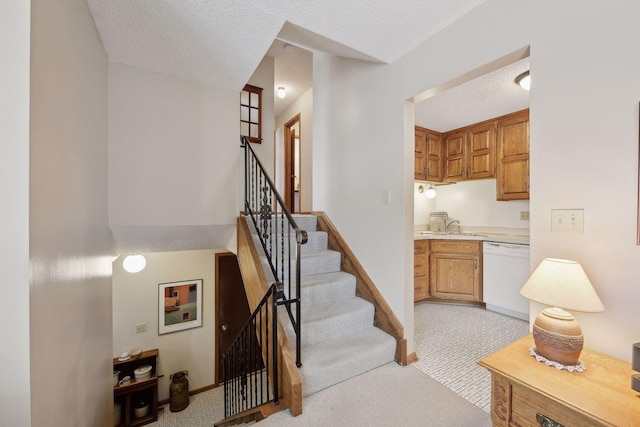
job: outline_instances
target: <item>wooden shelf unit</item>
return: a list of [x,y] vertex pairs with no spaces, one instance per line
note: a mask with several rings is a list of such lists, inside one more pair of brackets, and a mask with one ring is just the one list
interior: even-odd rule
[[[143,352],[140,356],[123,361],[118,358],[113,358],[113,367],[114,371],[120,371],[119,380],[126,376],[131,376],[131,383],[121,386],[120,385],[114,386],[114,402],[120,403],[122,413],[120,427],[139,426],[157,421],[158,417],[158,374],[157,370],[158,366],[158,349]],[[134,414],[134,400],[139,396],[145,396],[149,402],[149,410],[148,414],[140,418],[136,418]],[[150,365],[152,368],[150,378],[136,381],[134,371],[144,365]]]

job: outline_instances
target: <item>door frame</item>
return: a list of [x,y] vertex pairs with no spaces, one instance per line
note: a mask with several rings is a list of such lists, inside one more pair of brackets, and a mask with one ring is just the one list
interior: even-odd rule
[[[291,135],[292,129],[297,123],[301,135],[301,115],[300,112],[284,124],[284,200],[291,213],[300,213],[295,211],[295,188],[293,188],[293,182],[292,177],[295,176],[295,143],[291,144]],[[298,159],[302,158],[299,152]],[[302,192],[300,188],[300,201]],[[300,143],[300,151],[303,149]],[[299,175],[300,182],[302,183],[301,177]]]
[[218,387],[223,378],[219,378],[220,360],[220,336],[219,332],[220,324],[219,315],[220,305],[219,288],[220,274],[219,261],[222,256],[235,256],[234,252],[228,251],[216,252],[214,255],[215,283],[214,287],[215,309],[214,315],[215,335],[214,344],[215,342],[214,353],[214,369],[215,373],[214,378],[214,387]]

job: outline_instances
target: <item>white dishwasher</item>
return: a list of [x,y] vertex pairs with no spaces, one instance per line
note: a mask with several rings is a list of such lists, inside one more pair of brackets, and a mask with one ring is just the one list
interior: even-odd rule
[[520,295],[519,291],[530,275],[529,258],[529,245],[525,244],[505,243],[486,241],[483,244],[483,298],[487,309],[518,318],[529,321],[529,300]]

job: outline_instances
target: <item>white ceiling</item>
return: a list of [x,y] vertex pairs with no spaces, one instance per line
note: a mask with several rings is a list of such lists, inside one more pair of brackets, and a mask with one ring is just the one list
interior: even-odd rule
[[387,63],[393,62],[429,37],[453,22],[486,0],[407,0],[385,1],[355,0],[258,0],[87,0],[105,49],[110,61],[171,75],[225,89],[240,91],[269,49],[275,39],[279,38],[292,44],[343,56]]
[[[275,58],[275,87],[284,86],[288,93],[284,101],[276,98],[275,111],[276,117],[294,100],[312,86],[312,54],[317,52],[381,63],[392,63],[425,40],[486,0],[398,0],[382,1],[360,0],[258,0],[87,0],[109,60],[205,84],[222,89],[240,92],[266,54]],[[526,59],[472,81],[447,90],[416,104],[416,124],[442,132],[528,107],[528,94],[513,83],[515,76],[529,67]],[[221,247],[228,239],[229,230],[222,225],[189,229],[170,227],[120,227],[114,233],[120,252],[151,252]]]

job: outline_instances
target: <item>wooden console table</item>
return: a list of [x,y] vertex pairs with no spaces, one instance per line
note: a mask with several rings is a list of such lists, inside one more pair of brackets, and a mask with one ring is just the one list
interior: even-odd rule
[[512,427],[516,426],[529,427],[577,427],[608,426],[623,427],[640,426],[640,394],[631,389],[631,377],[633,373],[630,364],[587,349],[583,350],[580,359],[587,366],[583,373],[560,370],[537,361],[528,351],[534,345],[532,336],[528,335],[477,362],[491,372],[491,419],[494,427]]

